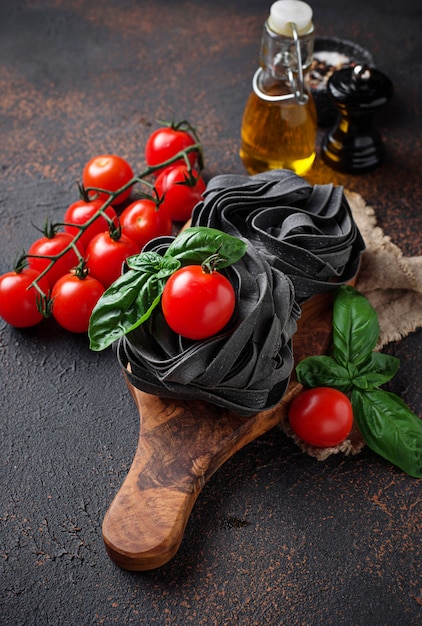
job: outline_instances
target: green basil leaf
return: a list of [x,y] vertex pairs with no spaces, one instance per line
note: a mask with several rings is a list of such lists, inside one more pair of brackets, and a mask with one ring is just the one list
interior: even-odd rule
[[380,331],[377,313],[369,302],[366,297],[351,286],[345,285],[338,288],[333,308],[333,356],[336,361],[345,367],[350,362],[358,368],[371,358],[371,353],[375,347],[378,340]]
[[141,324],[149,318],[153,310],[159,302],[167,280],[167,276],[161,276],[157,273],[144,283],[141,288],[136,299],[136,307],[138,314],[138,319],[130,328],[126,329],[126,333],[129,332]]
[[91,349],[97,351],[105,349],[118,338],[124,334],[125,328],[134,324],[139,317],[134,306],[139,292],[142,287],[150,278],[150,274],[143,274],[133,270],[129,270],[117,279],[104,293],[98,301],[91,315],[88,332]]
[[351,387],[351,380],[347,368],[340,365],[332,358],[328,356],[322,355],[308,357],[297,364],[296,371],[296,375],[299,382],[305,386],[310,387],[327,386],[334,387],[342,391],[348,391]]
[[169,276],[181,266],[181,262],[171,257],[164,258],[158,252],[144,252],[133,256],[126,259],[127,266],[131,269],[150,274],[156,274],[163,277]]
[[422,478],[422,420],[417,417],[397,395],[381,390],[363,390],[354,388],[352,392],[351,400],[355,418],[365,441],[372,450],[397,466],[411,476],[417,478]]
[[156,253],[147,252],[127,258],[127,265],[132,268],[121,276],[106,290],[97,303],[91,315],[88,332],[91,350],[98,351],[105,349],[115,341],[135,328],[149,317],[155,307],[159,303],[166,279],[180,267],[180,261],[170,257],[165,259]]
[[357,375],[353,377],[353,384],[361,389],[367,389],[379,387],[393,378],[399,369],[400,362],[398,358],[378,352],[372,352],[371,357],[359,371]]
[[221,260],[218,264],[217,269],[223,268],[233,264],[237,261],[245,254],[247,247],[247,243],[241,239],[232,236],[217,229],[205,227],[192,227],[186,229],[179,234],[170,245],[163,258],[170,256],[179,260],[183,265],[194,264],[201,264],[211,255],[218,251]]

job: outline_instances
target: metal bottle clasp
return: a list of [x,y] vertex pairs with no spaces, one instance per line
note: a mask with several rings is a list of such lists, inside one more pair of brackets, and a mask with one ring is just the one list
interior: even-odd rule
[[262,100],[270,102],[280,102],[295,99],[298,104],[303,105],[307,103],[310,97],[304,92],[304,85],[302,59],[299,36],[298,36],[296,24],[292,22],[290,24],[292,29],[294,42],[295,42],[298,67],[298,75],[296,80],[292,68],[287,68],[289,81],[292,86],[292,93],[280,95],[270,95],[263,92],[259,85],[259,78],[263,70],[264,69],[260,67],[255,73],[252,80],[252,88],[256,95]]

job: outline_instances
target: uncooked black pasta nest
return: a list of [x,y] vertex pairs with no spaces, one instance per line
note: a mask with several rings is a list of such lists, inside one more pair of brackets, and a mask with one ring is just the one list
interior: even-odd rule
[[[119,358],[132,384],[143,391],[168,398],[204,400],[243,415],[250,415],[277,405],[287,389],[294,364],[292,341],[300,311],[300,304],[317,293],[326,292],[349,280],[356,274],[364,244],[342,189],[331,185],[312,186],[289,170],[278,170],[251,177],[226,175],[214,177],[208,185],[203,202],[199,203],[193,212],[192,225],[216,228],[248,241],[248,250],[242,259],[224,271],[235,288],[237,299],[236,309],[229,324],[218,334],[205,340],[197,341],[186,339],[173,332],[165,322],[160,307],[156,308],[149,320],[121,339],[118,345]],[[164,253],[173,238],[159,238],[149,243],[146,249]]]
[[234,236],[246,238],[270,264],[285,273],[294,283],[296,300],[301,303],[318,293],[330,291],[342,283],[350,281],[357,273],[361,253],[364,249],[364,242],[354,221],[351,210],[342,188],[329,184],[313,186],[289,170],[274,170],[250,177],[238,175],[220,175],[211,180],[207,187],[204,200],[195,207],[191,225],[214,227]]

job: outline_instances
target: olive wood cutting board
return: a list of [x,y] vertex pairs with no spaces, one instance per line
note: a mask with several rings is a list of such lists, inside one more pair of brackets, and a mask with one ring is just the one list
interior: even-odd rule
[[[102,534],[108,555],[121,568],[134,571],[141,571],[155,569],[167,563],[179,549],[190,514],[198,495],[212,475],[237,451],[287,418],[288,403],[303,389],[293,376],[284,398],[276,407],[259,413],[251,417],[243,417],[227,410],[198,400],[170,400],[147,394],[135,388],[126,380],[140,414],[140,430],[137,449],[129,472],[103,519]],[[295,364],[307,356],[326,353],[330,345],[332,325],[332,295],[320,294],[305,303],[293,342]]]

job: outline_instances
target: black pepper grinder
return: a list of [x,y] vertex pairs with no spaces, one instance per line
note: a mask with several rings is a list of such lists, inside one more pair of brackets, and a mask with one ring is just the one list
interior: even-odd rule
[[376,69],[365,65],[357,65],[339,70],[332,75],[328,82],[327,88],[330,95],[339,111],[339,117],[335,126],[327,133],[322,142],[321,149],[321,156],[326,163],[334,169],[343,172],[357,174],[368,172],[381,164],[384,157],[384,148],[380,133],[373,126],[374,115],[390,100],[393,94],[393,85],[389,78]]

